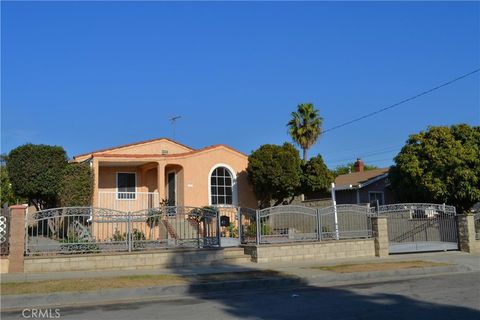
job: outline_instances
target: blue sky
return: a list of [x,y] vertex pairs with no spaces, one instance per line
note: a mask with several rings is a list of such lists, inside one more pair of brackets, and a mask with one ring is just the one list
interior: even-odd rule
[[[159,137],[172,137],[172,128],[168,119],[176,115],[183,116],[177,123],[176,140],[196,148],[219,143],[227,144],[248,154],[262,144],[289,141],[286,124],[298,103],[311,102],[321,111],[326,129],[391,104],[477,68],[480,64],[480,6],[478,2],[449,3],[445,2],[365,2],[239,3],[217,2],[190,3],[154,2],[81,2],[2,2],[1,139],[2,154],[26,142],[62,145],[70,156],[97,149]],[[330,168],[363,157],[366,163],[387,167],[410,134],[426,129],[428,125],[449,125],[459,123],[480,125],[480,79],[478,73],[427,96],[343,128],[326,133],[310,151],[309,155],[322,154]]]

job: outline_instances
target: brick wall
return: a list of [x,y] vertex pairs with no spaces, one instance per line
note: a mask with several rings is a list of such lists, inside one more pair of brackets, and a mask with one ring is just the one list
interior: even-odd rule
[[111,254],[99,254],[45,257],[27,257],[24,261],[24,272],[29,273],[52,272],[75,271],[106,270],[125,270],[148,269],[154,269],[160,267],[191,267],[216,264],[224,262],[224,257],[223,250],[217,249],[197,249],[193,250],[174,250],[154,252],[119,253]]
[[249,247],[244,251],[252,255],[252,261],[260,263],[279,262],[288,262],[306,260],[319,260],[323,261],[328,260],[345,258],[368,257],[375,257],[375,252],[374,239],[359,239],[355,240],[326,241],[320,242],[309,242],[282,244],[262,245]]
[[470,215],[457,215],[458,230],[458,234],[459,248],[462,251],[471,253],[480,254],[480,240],[476,240],[475,235],[475,227],[474,216]]

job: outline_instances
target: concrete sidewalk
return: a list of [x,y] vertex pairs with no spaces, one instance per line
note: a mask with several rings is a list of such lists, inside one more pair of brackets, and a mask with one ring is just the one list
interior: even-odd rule
[[331,260],[323,262],[319,261],[300,261],[296,263],[259,263],[226,264],[205,266],[196,266],[189,268],[180,267],[172,268],[163,268],[144,270],[112,270],[90,271],[67,272],[39,273],[28,274],[24,273],[0,274],[0,283],[39,281],[53,280],[74,279],[100,278],[136,275],[148,275],[169,274],[186,276],[190,275],[207,274],[241,272],[246,272],[258,270],[272,270],[289,274],[301,277],[318,276],[319,274],[330,275],[331,272],[311,269],[314,267],[342,264],[396,261],[422,260],[447,263],[464,271],[480,271],[480,256],[457,251],[451,251],[447,252],[421,253],[392,255],[385,258],[371,258],[341,259]]
[[[239,273],[263,270],[272,270],[281,273],[275,276],[252,280],[235,280],[208,282],[196,281],[194,277],[188,278],[189,283],[185,285],[146,287],[140,288],[106,289],[100,291],[82,292],[66,292],[46,294],[1,296],[2,311],[15,310],[31,307],[73,306],[115,303],[129,301],[142,301],[159,299],[163,297],[196,294],[210,294],[243,290],[263,290],[276,288],[314,286],[331,286],[348,283],[375,282],[446,274],[470,272],[480,272],[480,257],[460,252],[441,252],[390,256],[386,258],[345,260],[347,259],[331,261],[324,263],[311,261],[294,264],[268,264],[220,265],[194,268],[118,271],[107,271],[31,274],[18,274],[2,275],[2,283],[13,282],[70,279],[108,277],[151,274],[170,274],[190,276],[223,273]],[[342,264],[416,260],[420,260],[449,263],[448,266],[369,272],[361,272],[340,274],[311,268],[313,267]]]

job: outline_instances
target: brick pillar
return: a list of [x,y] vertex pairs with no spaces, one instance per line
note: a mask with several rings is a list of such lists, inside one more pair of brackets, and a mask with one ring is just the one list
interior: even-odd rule
[[10,224],[9,255],[9,273],[13,273],[24,272],[24,258],[25,236],[25,215],[27,207],[26,205],[15,205],[10,207],[11,212],[10,217]]
[[385,257],[389,255],[389,241],[388,236],[387,217],[385,216],[372,217],[372,230],[374,238],[375,250],[375,255],[378,257]]
[[480,253],[480,240],[475,240],[475,224],[473,215],[464,215],[462,214],[457,216],[458,239],[459,245],[459,249],[462,251],[472,253]]

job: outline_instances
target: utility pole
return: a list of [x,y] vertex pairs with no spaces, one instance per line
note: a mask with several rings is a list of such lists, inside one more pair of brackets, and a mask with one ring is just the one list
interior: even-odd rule
[[180,116],[175,116],[170,119],[170,120],[172,124],[173,128],[173,140],[175,140],[175,133],[176,121],[182,117]]

